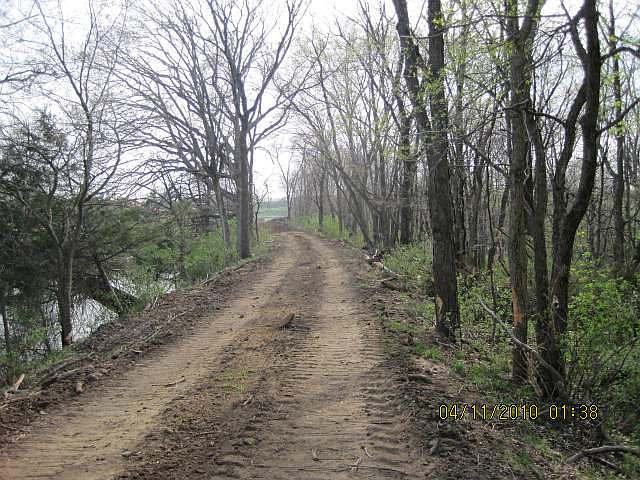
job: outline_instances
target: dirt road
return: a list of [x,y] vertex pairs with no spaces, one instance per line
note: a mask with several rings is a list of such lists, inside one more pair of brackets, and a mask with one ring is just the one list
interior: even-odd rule
[[[52,414],[42,416],[18,442],[0,458],[0,479],[208,478],[321,479],[362,478],[423,478],[430,468],[407,429],[396,372],[388,365],[375,316],[353,286],[354,279],[336,252],[335,246],[304,233],[286,232],[279,237],[282,245],[272,263],[247,284],[238,287],[238,295],[182,340],[144,359],[117,379],[108,380]],[[285,329],[280,326],[290,312],[296,317]]]

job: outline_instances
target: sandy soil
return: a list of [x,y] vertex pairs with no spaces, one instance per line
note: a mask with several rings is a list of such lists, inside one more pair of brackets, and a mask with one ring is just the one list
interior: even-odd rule
[[[448,364],[455,356],[434,336],[419,341],[442,350],[444,358],[432,361],[416,355],[414,340],[384,325],[391,321],[409,324],[416,319],[407,312],[401,293],[382,287],[379,276],[365,265],[363,252],[310,234],[283,230],[269,256],[224,273],[208,284],[164,295],[152,309],[106,326],[78,349],[77,356],[63,370],[77,373],[47,387],[28,385],[22,402],[0,404],[0,479],[108,479],[131,480],[234,479],[481,479],[574,479],[574,472],[557,462],[561,455],[554,450],[538,451],[522,441],[522,424],[517,422],[443,421],[438,417],[439,405],[483,400],[483,396],[452,376]],[[87,380],[83,394],[72,393],[77,379]],[[101,372],[99,380],[88,382],[88,372]],[[543,426],[528,425],[528,438]],[[516,455],[524,452],[529,464],[523,465]]]
[[[0,458],[0,479],[50,478],[65,479],[143,478],[419,478],[430,467],[406,426],[397,371],[387,368],[377,323],[353,287],[353,280],[330,245],[308,234],[288,232],[281,234],[282,247],[270,264],[237,288],[241,295],[226,303],[179,340],[144,357],[121,375],[112,376],[85,394],[39,418]],[[284,329],[281,325],[290,312],[296,316]]]

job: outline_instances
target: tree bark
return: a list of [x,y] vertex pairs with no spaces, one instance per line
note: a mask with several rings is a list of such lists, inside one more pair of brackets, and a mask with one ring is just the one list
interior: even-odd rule
[[324,200],[325,178],[325,174],[323,169],[319,179],[318,194],[318,220],[319,228],[322,229],[324,225]]
[[[393,0],[398,19],[397,29],[406,60],[403,75],[408,87],[419,132],[425,140],[427,159],[429,169],[428,188],[431,227],[433,240],[433,268],[436,314],[436,329],[440,335],[453,341],[459,325],[455,255],[455,241],[453,227],[453,212],[451,192],[447,134],[448,122],[448,108],[444,93],[444,26],[440,0],[429,0],[428,5],[429,42],[428,51],[429,65],[428,69],[421,55],[410,27],[406,0]],[[423,99],[425,90],[429,91],[429,105],[432,118],[432,123],[427,114],[425,103]],[[427,75],[429,87],[420,84],[418,77],[420,70]]]
[[73,298],[72,294],[73,280],[73,256],[68,254],[61,254],[61,264],[59,267],[59,275],[57,289],[57,296],[59,317],[59,321],[61,328],[61,341],[63,347],[71,345],[73,341],[72,315],[73,309]]
[[[624,132],[617,126],[614,133],[616,141],[616,171],[613,177],[613,206],[614,228],[615,232],[613,250],[615,266],[618,272],[623,272],[625,268],[625,246],[624,244],[625,224],[623,212],[623,204],[625,183],[624,172],[624,142],[625,144]],[[622,94],[620,74],[620,64],[618,56],[614,54],[612,64],[613,72],[614,114],[616,118],[622,117]],[[609,4],[610,23],[609,26],[609,51],[612,52],[617,48],[617,44],[615,26],[615,20],[612,0]]]
[[[526,188],[527,160],[530,147],[527,139],[526,118],[525,108],[530,107],[528,93],[530,82],[532,65],[529,52],[535,31],[533,16],[538,13],[538,0],[530,0],[522,27],[519,25],[518,4],[514,1],[507,1],[506,6],[508,40],[510,45],[510,77],[511,103],[508,113],[510,119],[512,152],[510,162],[510,173],[511,195],[509,233],[509,261],[512,292],[513,322],[514,336],[526,345],[528,337],[527,252],[527,224],[526,209],[532,207],[526,203]],[[526,352],[515,345],[512,350],[512,377],[515,382],[525,382],[528,377],[528,365]]]
[[[578,227],[586,212],[593,190],[597,165],[598,139],[599,134],[597,127],[600,97],[601,56],[598,33],[598,16],[596,0],[585,0],[577,17],[571,23],[573,41],[582,63],[584,74],[584,80],[573,102],[565,126],[565,144],[554,175],[554,211],[552,240],[553,262],[550,283],[550,305],[551,319],[548,326],[543,329],[543,336],[539,340],[539,350],[546,362],[562,375],[565,376],[565,363],[561,342],[567,328],[568,302],[568,290],[573,248]],[[583,105],[584,111],[580,122],[582,129],[582,157],[579,184],[572,207],[567,209],[565,177],[567,165],[573,149],[575,134],[575,125]],[[554,382],[554,376],[546,368],[541,368],[539,374],[543,389],[548,397],[552,398],[558,396],[558,388]],[[582,44],[576,26],[580,18],[584,19],[585,26],[586,50]]]
[[400,197],[401,204],[400,213],[400,243],[403,245],[411,244],[412,240],[413,211],[412,207],[413,195],[417,169],[417,163],[411,154],[411,141],[410,136],[411,122],[411,118],[408,114],[404,113],[401,120],[399,153],[401,157],[403,168],[403,173]]
[[221,188],[220,184],[220,180],[217,176],[211,180],[213,180],[213,187],[214,193],[216,200],[217,207],[220,218],[223,239],[228,249],[232,247],[232,241],[225,201]]
[[9,327],[9,323],[7,313],[7,305],[8,289],[4,284],[0,288],[0,314],[3,320],[3,328],[5,345],[7,353],[11,353],[11,340]]
[[237,246],[238,254],[241,259],[247,258],[251,256],[250,239],[250,228],[251,224],[250,207],[250,200],[251,195],[249,183],[249,154],[247,142],[249,132],[244,119],[239,120],[240,125],[236,135],[236,143],[235,147],[238,172],[238,182],[239,202],[237,227],[238,231]]

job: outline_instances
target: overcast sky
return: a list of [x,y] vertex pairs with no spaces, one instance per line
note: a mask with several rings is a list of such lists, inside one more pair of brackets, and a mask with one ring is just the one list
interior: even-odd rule
[[[336,19],[356,16],[358,8],[358,0],[309,0],[307,12],[301,20],[300,28],[297,33],[298,38],[306,36],[313,30],[327,31],[333,29]],[[278,171],[274,166],[270,156],[263,150],[275,142],[282,146],[281,155],[288,159],[290,155],[286,150],[291,138],[286,126],[264,142],[255,153],[255,182],[257,189],[261,192],[266,182],[271,198],[275,199],[283,196]],[[25,14],[33,4],[33,0],[0,0],[0,14],[6,13],[5,19],[10,21],[19,17],[18,10]],[[64,15],[69,19],[79,16],[87,4],[85,0],[62,0]],[[637,15],[640,8],[640,2],[635,1],[628,3],[621,0],[616,0],[616,10],[625,10],[627,14]],[[424,0],[409,0],[410,15],[415,23],[423,6]],[[559,0],[548,0],[545,5],[543,15],[562,12]],[[566,0],[565,4],[570,12],[575,12],[581,2],[577,0]],[[391,0],[386,0],[384,4],[387,14],[391,17],[395,14]],[[608,2],[603,0],[600,7],[605,13],[608,9]],[[3,44],[13,49],[17,47],[4,39]],[[425,20],[418,25],[421,30],[426,29]],[[270,0],[274,3],[280,3],[285,0]],[[56,1],[42,0],[50,5]],[[13,4],[13,8],[9,9],[8,5]],[[376,0],[372,5],[379,5]],[[0,51],[0,56],[5,52]]]

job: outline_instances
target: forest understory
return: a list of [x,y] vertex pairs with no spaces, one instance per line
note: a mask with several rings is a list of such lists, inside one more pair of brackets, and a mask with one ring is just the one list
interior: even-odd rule
[[440,405],[496,403],[489,393],[472,389],[453,374],[451,366],[458,350],[442,343],[430,328],[421,335],[405,333],[417,324],[400,292],[383,286],[379,272],[367,265],[363,251],[345,243],[285,229],[275,235],[276,242],[267,256],[223,272],[210,283],[166,294],[146,311],[107,325],[77,346],[73,356],[43,374],[39,382],[0,406],[0,478],[121,479],[236,478],[470,478],[581,478],[575,466],[563,463],[569,456],[584,447],[584,433],[570,424],[553,426],[539,421],[463,420],[442,419]]

